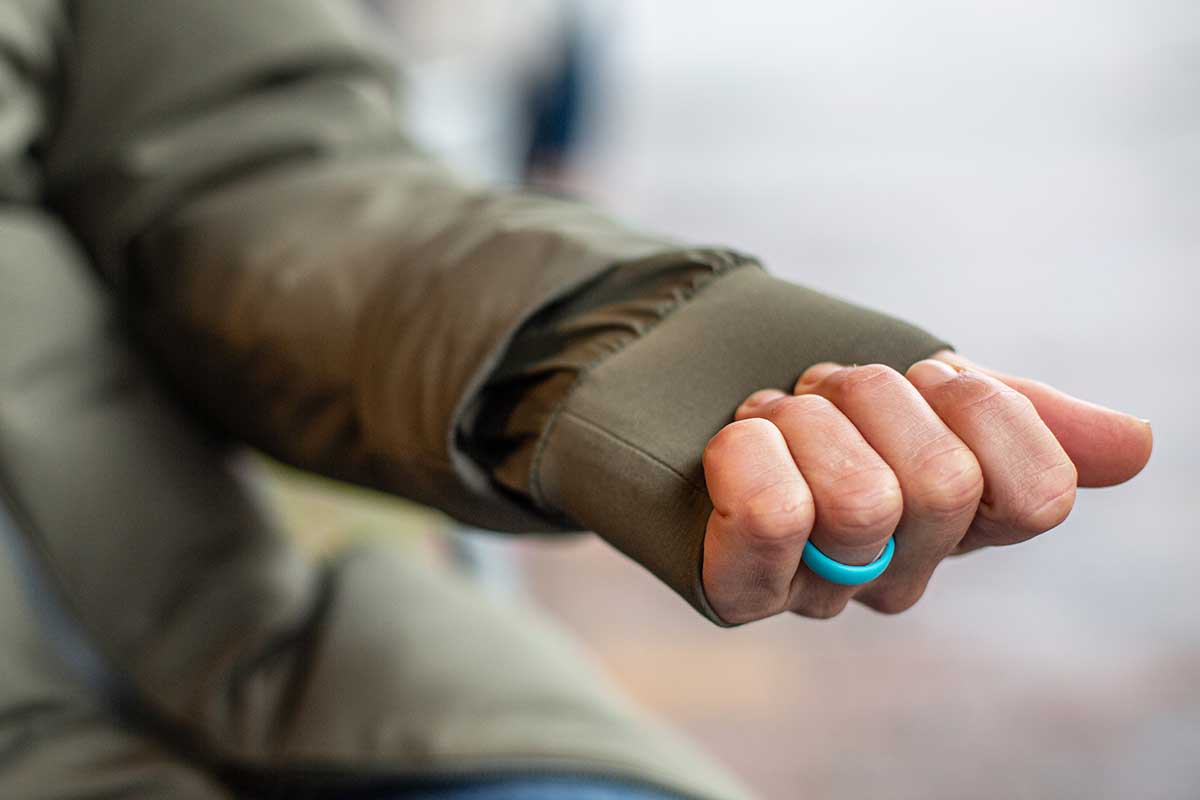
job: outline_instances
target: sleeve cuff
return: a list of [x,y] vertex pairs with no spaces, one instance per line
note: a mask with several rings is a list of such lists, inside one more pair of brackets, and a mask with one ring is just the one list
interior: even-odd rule
[[589,368],[562,401],[542,436],[533,465],[532,493],[538,506],[564,515],[593,530],[656,575],[714,623],[725,625],[707,603],[701,580],[703,538],[710,507],[700,458],[707,441],[730,420],[739,403],[754,390],[771,387],[789,390],[800,373],[816,362],[883,363],[900,370],[948,345],[943,341],[902,321],[769,276],[758,267],[732,270],[710,283],[639,338]]

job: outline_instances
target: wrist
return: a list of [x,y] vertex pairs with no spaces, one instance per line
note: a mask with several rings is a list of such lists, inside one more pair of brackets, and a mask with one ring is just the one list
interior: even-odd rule
[[532,478],[535,501],[592,529],[653,572],[709,618],[719,622],[705,598],[700,576],[705,524],[710,510],[700,458],[707,441],[732,419],[733,412],[750,392],[765,387],[789,388],[808,365],[822,361],[889,364],[901,369],[947,346],[940,339],[906,323],[769,276],[754,266],[721,275],[642,336],[598,363],[582,375],[560,405],[540,441]]

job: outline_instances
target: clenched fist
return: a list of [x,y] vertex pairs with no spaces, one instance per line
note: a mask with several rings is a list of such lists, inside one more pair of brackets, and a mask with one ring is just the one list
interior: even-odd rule
[[[788,611],[824,619],[840,613],[852,598],[883,612],[900,612],[918,601],[937,565],[947,556],[985,546],[1018,543],[1063,523],[1073,506],[1076,487],[1110,486],[1127,480],[1142,470],[1150,455],[1153,435],[1147,422],[1075,399],[1036,381],[1002,375],[982,368],[953,353],[943,352],[912,366],[905,376],[882,365],[846,367],[829,363],[812,366],[800,378],[791,396],[776,390],[756,391],[737,409],[736,418],[710,441],[704,453],[704,471],[713,506],[704,542],[703,583],[711,606],[726,622],[740,623]],[[891,567],[870,584],[848,587],[825,582],[800,562],[804,545],[810,538],[822,552],[849,565],[871,563],[894,532],[897,547]]]

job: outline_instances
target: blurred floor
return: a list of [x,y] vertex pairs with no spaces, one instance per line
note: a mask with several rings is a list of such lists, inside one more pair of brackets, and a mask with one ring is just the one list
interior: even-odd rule
[[583,637],[634,695],[684,727],[770,798],[1200,798],[1200,553],[1200,430],[1196,415],[1200,232],[1200,6],[1192,0],[1075,0],[1050,4],[1003,2],[688,3],[616,3],[620,24],[608,58],[607,108],[577,178],[586,191],[626,216],[693,241],[729,243],[759,254],[779,274],[918,321],[986,364],[1039,377],[1084,397],[1152,419],[1157,449],[1148,470],[1127,487],[1086,493],[1063,528],[1022,547],[977,554],[945,564],[919,607],[895,619],[856,609],[827,624],[790,617],[727,632],[710,627],[638,568],[595,541],[561,545],[515,544],[537,597]]

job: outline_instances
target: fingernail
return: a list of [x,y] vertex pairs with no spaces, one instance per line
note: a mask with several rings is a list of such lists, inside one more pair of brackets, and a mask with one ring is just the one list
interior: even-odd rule
[[814,384],[819,382],[832,373],[844,368],[844,365],[833,362],[821,362],[811,366],[802,374],[797,382],[797,386]]
[[955,377],[958,372],[955,368],[938,360],[928,359],[917,363],[908,370],[907,375],[910,382],[919,389],[929,389]]
[[765,389],[754,392],[746,398],[742,404],[742,408],[753,408],[764,404],[778,394],[777,390]]
[[785,396],[782,391],[774,389],[764,389],[755,392],[748,396],[739,407],[735,410],[735,418],[740,419],[755,413],[758,408],[780,397]]

